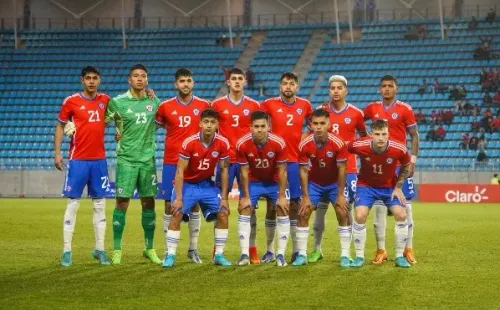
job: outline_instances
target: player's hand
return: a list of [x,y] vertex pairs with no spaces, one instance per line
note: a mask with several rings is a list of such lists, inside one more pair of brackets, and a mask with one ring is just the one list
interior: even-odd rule
[[251,208],[251,202],[249,198],[245,197],[241,198],[239,203],[238,210],[238,211],[242,212],[241,211],[247,208]]
[[72,137],[76,129],[74,122],[68,121],[64,127],[63,131],[65,136]]
[[307,198],[302,198],[301,202],[299,206],[298,215],[303,216],[308,212],[311,212],[312,208],[313,208],[311,203],[310,198],[306,197]]
[[341,211],[345,213],[348,213],[349,209],[348,203],[345,196],[343,195],[338,195],[338,196],[335,202],[335,206],[339,208],[340,208]]
[[121,140],[121,135],[119,133],[115,133],[115,139],[117,142]]
[[415,163],[410,163],[409,168],[409,172],[407,177],[409,178],[413,177],[415,169]]
[[153,89],[148,88],[147,90],[146,88],[146,93],[149,99],[153,99],[157,97],[156,96],[155,93]]
[[55,155],[54,160],[54,164],[57,169],[61,171],[64,169],[64,163],[62,155],[58,154],[59,155]]
[[395,199],[393,198],[398,198],[404,208],[405,204],[406,206],[406,199],[403,193],[401,188],[399,188],[395,187],[391,195],[391,200]]
[[180,212],[181,214],[183,211],[183,204],[182,200],[176,199],[172,205],[171,206],[171,212],[173,216],[174,216]]
[[220,203],[220,209],[224,208],[225,209],[226,209],[229,217],[230,214],[230,210],[229,206],[228,201],[227,199],[222,199]]
[[281,197],[278,197],[276,204],[277,206],[281,207],[281,208],[284,212],[288,213],[289,209],[289,203],[285,196]]

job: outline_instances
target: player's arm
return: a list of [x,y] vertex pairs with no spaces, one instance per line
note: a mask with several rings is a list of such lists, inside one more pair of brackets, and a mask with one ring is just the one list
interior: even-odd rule
[[307,163],[300,163],[299,172],[299,177],[301,186],[302,196],[302,197],[299,209],[299,215],[302,215],[308,212],[309,212],[312,207],[308,190],[308,182],[309,164]]
[[406,178],[407,178],[410,172],[410,170],[411,162],[410,157],[407,151],[403,152],[405,153],[402,152],[398,159],[398,160],[401,164],[401,166],[399,174],[396,182],[395,187],[391,196],[391,199],[394,199],[394,197],[397,197],[403,206],[406,204],[406,200],[404,195],[402,191],[402,187]]
[[228,198],[229,166],[229,158],[227,157],[225,158],[220,160],[219,164],[220,168],[221,182],[221,207],[227,208],[228,212],[229,212]]
[[117,104],[115,100],[111,99],[108,104],[105,115],[105,123],[109,123],[113,121],[115,122],[116,135],[121,136],[123,132],[123,120],[117,109]]
[[175,214],[178,212],[182,212],[183,208],[183,193],[182,188],[183,190],[184,176],[184,172],[187,167],[189,163],[189,158],[185,158],[180,154],[177,166],[176,173],[174,181],[174,185],[176,194],[176,198],[171,207],[173,212],[171,214]]
[[417,158],[419,149],[419,137],[418,128],[416,125],[408,129],[408,133],[410,134],[411,142],[411,163],[409,167],[409,172],[408,177],[414,176],[413,175],[414,171],[416,162],[417,162]]
[[367,136],[367,132],[366,125],[364,119],[364,115],[362,111],[361,113],[357,123],[356,129],[358,133],[359,137],[365,137]]
[[55,129],[54,140],[54,164],[57,169],[62,171],[63,167],[63,158],[61,152],[61,146],[63,138],[64,126],[61,122],[58,121]]
[[286,170],[287,164],[285,163],[278,163],[276,169],[277,167],[278,173],[278,184],[279,188],[278,193],[277,205],[284,209],[288,210],[288,203],[286,197],[286,193],[285,195],[287,184],[287,168]]
[[251,207],[250,197],[249,190],[249,167],[248,163],[240,163],[240,188],[241,192],[240,203],[240,208],[244,208]]
[[346,198],[344,194],[346,179],[347,166],[347,162],[349,155],[348,149],[346,145],[342,142],[343,143],[337,144],[338,148],[336,151],[336,158],[338,173],[338,180],[337,178],[338,190],[336,204],[343,212],[348,212],[348,204]]

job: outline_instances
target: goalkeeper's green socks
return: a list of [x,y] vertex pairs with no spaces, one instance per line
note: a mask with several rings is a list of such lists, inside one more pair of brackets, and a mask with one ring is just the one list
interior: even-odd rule
[[114,211],[113,212],[113,238],[114,250],[121,250],[122,248],[122,239],[124,228],[126,221],[126,211],[120,209],[115,207]]
[[144,231],[145,243],[145,248],[148,249],[152,249],[153,247],[153,243],[155,228],[155,222],[156,214],[154,210],[147,209],[143,209],[142,212],[142,226]]

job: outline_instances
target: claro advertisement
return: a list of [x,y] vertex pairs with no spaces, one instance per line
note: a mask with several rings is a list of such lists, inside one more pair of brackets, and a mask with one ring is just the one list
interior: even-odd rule
[[419,200],[422,202],[441,202],[464,203],[500,203],[500,185],[476,184],[421,184],[419,192],[420,192]]

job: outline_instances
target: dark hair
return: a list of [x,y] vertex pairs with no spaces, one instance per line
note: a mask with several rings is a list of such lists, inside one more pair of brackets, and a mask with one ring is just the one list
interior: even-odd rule
[[236,67],[229,70],[229,72],[228,76],[230,79],[231,75],[235,74],[237,75],[239,74],[245,76],[245,74],[243,70],[239,68]]
[[492,175],[496,178],[498,175],[499,174],[496,174]]
[[146,67],[144,65],[140,64],[136,64],[132,66],[129,72],[129,76],[134,70],[138,70],[139,69],[145,71],[147,74],[148,72],[148,71]]
[[208,118],[213,118],[219,120],[219,114],[215,110],[208,108],[204,110],[203,110],[201,114],[201,119]]
[[175,76],[175,80],[177,81],[180,77],[184,76],[187,77],[192,77],[192,73],[189,69],[185,68],[180,68],[176,71]]
[[253,111],[251,115],[251,123],[252,123],[257,120],[261,120],[262,119],[267,121],[268,123],[269,121],[269,115],[262,111]]
[[298,77],[296,73],[292,72],[283,72],[280,78],[280,82],[282,82],[284,78],[290,79],[296,81],[294,82],[298,83]]
[[374,130],[380,130],[386,128],[388,128],[388,121],[384,119],[378,119],[374,121],[373,121],[371,125],[372,132]]
[[322,108],[320,108],[315,110],[314,110],[311,116],[311,119],[315,117],[324,117],[329,118],[329,112]]
[[393,81],[397,86],[397,80],[394,76],[390,75],[384,75],[380,80],[381,85],[384,81]]
[[90,73],[94,73],[99,76],[100,76],[100,72],[98,68],[91,66],[87,66],[83,68],[82,67],[81,73],[81,77],[85,77],[86,75]]

